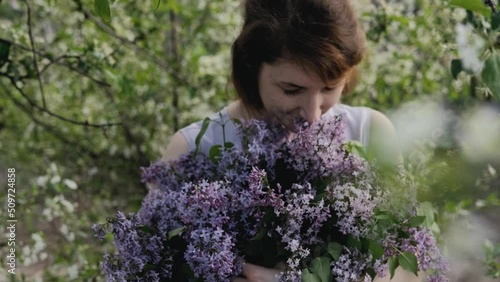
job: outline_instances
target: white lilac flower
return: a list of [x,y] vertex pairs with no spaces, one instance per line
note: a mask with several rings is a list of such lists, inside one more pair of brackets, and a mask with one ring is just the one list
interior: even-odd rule
[[457,47],[462,64],[463,68],[473,73],[478,73],[482,70],[484,66],[484,62],[479,58],[479,53],[484,46],[484,40],[477,35],[473,34],[473,30],[472,26],[468,24],[466,25],[459,23],[455,26],[456,35]]

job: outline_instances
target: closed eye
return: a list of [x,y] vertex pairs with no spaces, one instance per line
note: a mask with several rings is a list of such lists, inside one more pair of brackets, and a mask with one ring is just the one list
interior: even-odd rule
[[301,89],[299,88],[297,89],[290,90],[284,89],[283,88],[283,92],[286,94],[284,95],[294,95],[299,93]]
[[323,88],[323,92],[330,93],[337,89],[338,86],[336,84],[335,86],[329,87],[327,87]]

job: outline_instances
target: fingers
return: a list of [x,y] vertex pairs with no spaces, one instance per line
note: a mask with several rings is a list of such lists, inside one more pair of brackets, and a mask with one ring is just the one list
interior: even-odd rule
[[245,278],[242,278],[238,277],[234,279],[233,278],[232,282],[248,282],[250,281]]
[[276,280],[276,275],[280,273],[281,273],[281,271],[276,269],[272,269],[263,267],[249,263],[245,263],[247,264],[244,264],[242,273],[246,278],[248,281],[271,282],[275,282]]

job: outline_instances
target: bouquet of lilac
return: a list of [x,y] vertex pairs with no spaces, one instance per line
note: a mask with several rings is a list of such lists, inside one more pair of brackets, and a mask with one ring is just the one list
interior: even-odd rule
[[[417,213],[417,205],[407,191],[398,193],[389,188],[395,183],[412,183],[401,170],[391,173],[392,177],[377,172],[370,163],[353,152],[358,146],[344,141],[344,116],[338,116],[309,125],[305,123],[298,126],[293,138],[288,138],[288,131],[274,122],[253,120],[239,125],[242,144],[223,143],[212,147],[208,157],[195,151],[168,163],[158,161],[143,170],[143,181],[155,186],[144,199],[140,210],[127,216],[120,212],[105,224],[93,226],[96,235],[102,239],[107,233],[112,234],[116,248],[115,254],[105,254],[101,266],[109,281],[230,281],[241,273],[244,261],[270,267],[282,261],[287,267],[277,278],[282,281],[370,281],[376,276],[394,275],[394,270],[399,266],[415,274],[419,271],[426,272],[430,281],[448,281],[445,275],[447,263],[440,253],[433,235],[427,227],[430,218]],[[210,119],[206,119],[196,140],[197,146],[208,125]]]

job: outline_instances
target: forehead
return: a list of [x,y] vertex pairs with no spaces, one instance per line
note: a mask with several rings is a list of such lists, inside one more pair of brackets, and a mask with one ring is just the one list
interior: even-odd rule
[[[282,60],[271,64],[264,63],[261,70],[261,79],[269,80],[271,82],[290,82],[299,85],[307,87],[313,87],[319,85],[324,85],[325,83],[318,75],[317,73],[312,70],[289,61]],[[326,84],[333,84],[338,82],[344,78],[340,77],[330,81]]]

